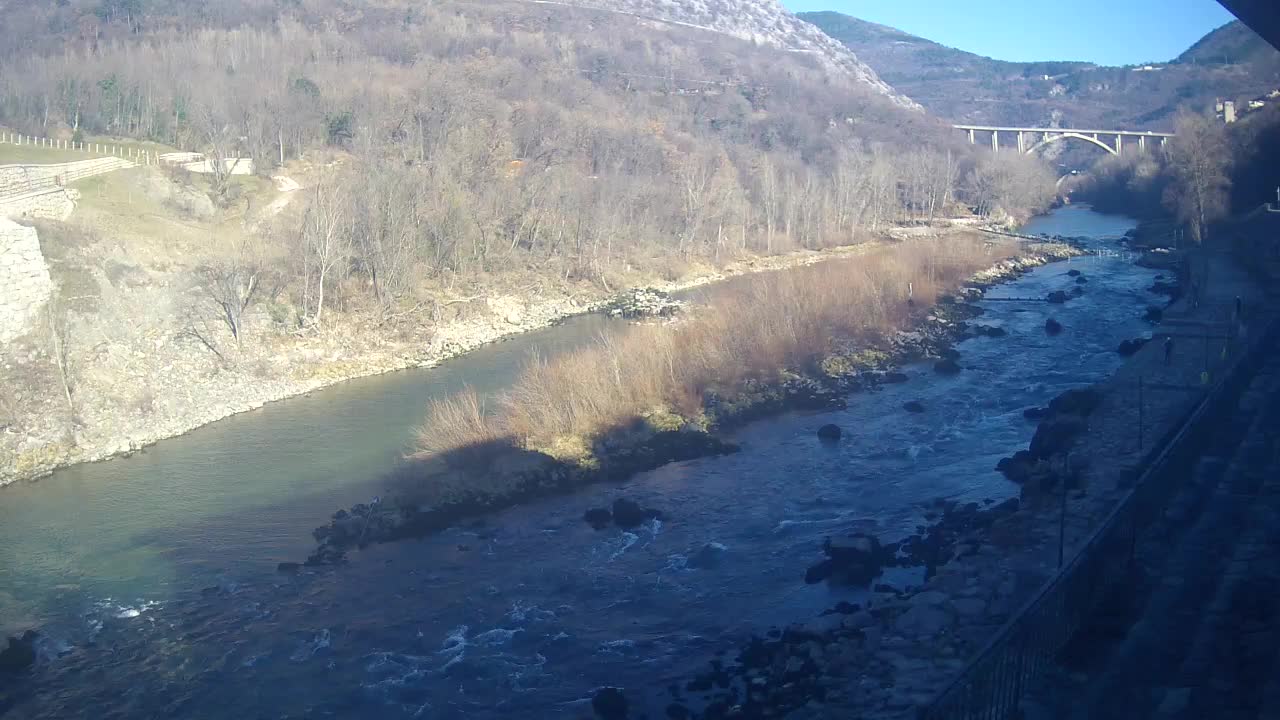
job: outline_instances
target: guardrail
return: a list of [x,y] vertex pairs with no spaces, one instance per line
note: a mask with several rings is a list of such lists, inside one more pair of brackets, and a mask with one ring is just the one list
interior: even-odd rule
[[1098,605],[1112,585],[1128,575],[1137,538],[1163,510],[1176,486],[1171,476],[1190,467],[1197,444],[1188,440],[1208,430],[1205,420],[1223,409],[1241,390],[1259,362],[1263,349],[1277,337],[1277,323],[1272,322],[1265,331],[1254,336],[1185,418],[1173,428],[1142,459],[1135,484],[1074,557],[988,642],[966,667],[960,676],[917,714],[920,720],[1000,720],[1019,716],[1019,704],[1025,690],[1055,658]]

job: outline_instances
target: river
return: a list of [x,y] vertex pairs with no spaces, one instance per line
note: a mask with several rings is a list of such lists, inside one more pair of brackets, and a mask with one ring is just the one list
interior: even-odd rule
[[[971,339],[958,345],[965,370],[955,377],[936,376],[928,366],[906,367],[910,382],[852,396],[845,411],[783,415],[741,428],[739,454],[670,465],[628,480],[526,505],[429,538],[381,546],[353,555],[350,564],[287,577],[273,571],[278,561],[302,559],[313,546],[309,533],[333,511],[383,492],[380,478],[398,462],[427,403],[468,384],[487,394],[507,385],[529,353],[555,354],[590,340],[608,320],[587,316],[476,351],[439,367],[358,380],[227,419],[123,459],[69,468],[43,480],[0,492],[0,630],[41,627],[40,663],[0,712],[5,718],[144,717],[579,717],[593,689],[616,684],[656,703],[662,689],[755,632],[812,617],[841,599],[857,599],[862,591],[802,583],[805,568],[819,559],[824,535],[859,528],[891,541],[915,531],[935,498],[985,502],[1015,496],[1018,488],[993,470],[998,459],[1026,446],[1035,428],[1020,414],[1066,389],[1102,379],[1120,365],[1116,344],[1150,329],[1141,319],[1155,272],[1134,266],[1115,240],[1136,222],[1070,206],[1033,221],[1024,231],[1087,237],[1105,254],[1046,266],[989,293],[988,298],[1037,296],[1075,286],[1067,270],[1080,269],[1089,280],[1084,296],[1064,305],[987,301],[983,323],[1005,327],[1008,337]],[[622,494],[667,515],[633,532],[592,530],[580,516]],[[846,438],[835,446],[820,445],[813,432],[827,422],[843,426]],[[1042,331],[1051,314],[1066,327],[1056,338]],[[911,570],[888,578],[899,586],[920,580]],[[902,411],[908,399],[924,403],[922,415]]]

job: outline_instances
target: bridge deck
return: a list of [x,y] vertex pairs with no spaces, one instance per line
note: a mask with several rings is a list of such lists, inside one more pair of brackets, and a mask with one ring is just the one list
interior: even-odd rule
[[1149,131],[1121,130],[1104,130],[1065,128],[1019,127],[964,125],[953,125],[954,129],[965,130],[1011,132],[1054,133],[1076,133],[1088,135],[1094,134],[1103,135],[1115,135],[1155,137],[1176,137],[1173,133]]

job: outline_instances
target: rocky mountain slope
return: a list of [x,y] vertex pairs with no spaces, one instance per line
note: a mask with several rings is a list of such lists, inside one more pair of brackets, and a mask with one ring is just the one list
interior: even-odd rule
[[1179,105],[1207,108],[1218,98],[1248,100],[1280,87],[1280,53],[1238,21],[1215,30],[1172,62],[1127,67],[1108,67],[1078,62],[1005,62],[958,50],[891,28],[833,12],[803,13],[799,16],[851,48],[884,79],[934,113],[954,122],[1024,125],[1060,124],[1064,126],[1167,130]]
[[776,0],[568,0],[561,2],[546,0],[532,0],[540,4],[559,4],[629,14],[645,19],[688,26],[721,33],[752,42],[799,53],[811,53],[830,69],[871,87],[903,107],[919,109],[919,105],[886,82],[848,47],[787,10]]

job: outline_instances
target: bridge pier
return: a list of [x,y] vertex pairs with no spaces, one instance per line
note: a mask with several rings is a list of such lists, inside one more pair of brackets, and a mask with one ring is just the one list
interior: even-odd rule
[[968,129],[968,133],[969,141],[971,145],[975,144],[975,131],[972,129]]
[[1139,139],[1139,151],[1144,153],[1146,149],[1145,136],[1139,136],[1138,141]]
[[1021,130],[1017,134],[1017,145],[1019,154],[1026,152],[1026,148],[1024,138],[1024,134]]
[[999,130],[992,130],[992,134],[991,143],[993,152],[999,152]]
[[1116,138],[1116,155],[1123,155],[1123,135],[1117,133]]

